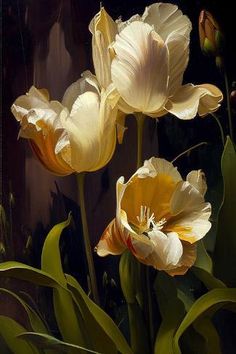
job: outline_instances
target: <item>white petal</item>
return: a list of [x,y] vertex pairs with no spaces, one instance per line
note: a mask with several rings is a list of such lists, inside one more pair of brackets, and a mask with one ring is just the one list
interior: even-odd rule
[[217,110],[223,97],[222,93],[216,86],[208,84],[199,85],[195,86],[191,84],[188,84],[180,87],[175,95],[169,100],[165,106],[166,110],[178,117],[178,118],[187,120],[195,117],[198,113],[202,116],[214,111]]
[[190,21],[187,16],[183,15],[182,11],[175,5],[167,3],[157,3],[147,6],[144,13],[142,17],[143,21],[144,21],[154,27],[155,31],[159,34],[164,41],[165,41],[170,33],[176,32],[182,35],[189,36],[192,26]]
[[189,57],[189,37],[181,34],[177,32],[172,32],[167,38],[166,42],[169,52],[169,74],[168,95],[171,96],[177,91],[182,84],[183,79],[183,75],[188,63]]
[[170,176],[174,179],[173,180],[177,182],[182,180],[182,178],[176,167],[174,167],[172,163],[164,159],[152,157],[148,160],[145,160],[144,163],[143,167],[142,167],[136,171],[138,172],[136,172],[140,178],[144,178],[148,176],[153,177],[154,177],[158,174],[162,174]]
[[201,170],[193,170],[187,175],[186,180],[193,186],[204,196],[207,190],[207,186],[206,182],[205,175]]
[[87,91],[89,91],[97,93],[100,91],[99,89],[97,80],[95,76],[88,71],[85,71],[80,79],[70,85],[65,92],[65,93],[62,100],[62,104],[70,111],[75,101],[78,97],[80,95],[86,92]]
[[116,103],[117,103],[119,97],[111,84],[106,91],[102,91],[101,96],[93,92],[86,92],[77,98],[72,107],[70,116],[62,120],[63,127],[67,130],[71,145],[71,161],[67,161],[76,172],[89,171],[94,171],[100,169],[109,161],[113,154],[116,142],[116,128],[115,123],[117,111]]
[[112,73],[112,79],[121,96],[129,106],[133,107],[134,111],[138,111],[146,113],[158,110],[163,106],[167,98],[168,68],[168,52],[167,48],[159,37],[148,24],[136,21],[127,26],[120,34],[116,36],[116,40],[113,46],[116,54],[116,56],[112,63],[111,69]]
[[102,88],[107,88],[111,82],[111,70],[110,72],[111,61],[113,56],[109,48],[111,44],[114,40],[117,32],[117,25],[104,9],[103,7],[95,16],[90,23],[89,28],[90,32],[93,34],[92,41],[92,48],[93,60],[96,76]]
[[211,205],[205,202],[203,197],[201,193],[194,187],[188,182],[179,182],[173,195],[170,202],[171,212],[172,216],[165,227],[169,231],[173,231],[178,232],[180,239],[193,243],[205,236],[205,235],[209,230],[212,224],[208,221],[211,214]]

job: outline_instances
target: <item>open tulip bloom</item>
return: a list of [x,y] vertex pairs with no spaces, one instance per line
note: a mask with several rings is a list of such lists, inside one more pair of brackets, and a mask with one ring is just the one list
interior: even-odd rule
[[116,145],[116,129],[117,101],[119,96],[111,84],[106,90],[100,88],[96,79],[90,72],[85,72],[82,78],[71,85],[66,91],[61,103],[57,101],[50,101],[47,90],[40,90],[32,86],[27,94],[19,97],[12,106],[12,112],[21,125],[19,136],[29,139],[31,145],[37,157],[48,170],[57,175],[66,175],[76,172],[92,171],[97,170],[106,165],[112,156]]
[[110,254],[117,255],[123,253],[127,248],[141,262],[160,270],[164,270],[171,275],[183,274],[194,264],[196,257],[196,242],[205,236],[211,226],[209,219],[211,212],[211,205],[203,200],[206,189],[204,175],[200,170],[189,172],[185,182],[175,167],[169,162],[163,159],[153,158],[146,161],[125,184],[122,176],[117,182],[117,206],[116,217],[107,227],[96,248],[98,255],[103,256]]
[[142,16],[135,15],[125,22],[118,19],[115,23],[103,8],[93,19],[90,24],[90,30],[93,35],[93,58],[96,75],[101,85],[106,88],[112,81],[120,95],[119,108],[126,113],[141,112],[152,117],[161,117],[169,112],[181,119],[191,119],[197,115],[203,116],[218,109],[223,94],[216,86],[209,84],[194,85],[190,84],[182,85],[183,77],[189,58],[189,47],[191,23],[187,16],[183,15],[176,5],[165,3],[156,3],[146,7]]

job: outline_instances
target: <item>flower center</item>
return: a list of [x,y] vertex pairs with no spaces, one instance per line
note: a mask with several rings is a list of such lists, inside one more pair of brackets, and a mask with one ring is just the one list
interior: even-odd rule
[[145,206],[141,205],[140,210],[140,215],[136,217],[138,221],[138,227],[135,227],[135,231],[139,233],[139,234],[143,234],[146,236],[148,236],[148,232],[154,230],[159,230],[163,229],[164,225],[165,224],[167,220],[164,218],[163,218],[157,222],[155,220],[155,214],[150,212],[150,208]]

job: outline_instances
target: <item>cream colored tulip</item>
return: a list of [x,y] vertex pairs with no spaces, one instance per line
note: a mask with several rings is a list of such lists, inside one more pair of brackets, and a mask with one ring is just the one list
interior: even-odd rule
[[57,101],[50,101],[49,96],[46,90],[39,90],[34,87],[31,88],[27,94],[18,98],[12,106],[12,112],[21,125],[19,136],[29,139],[31,145],[38,158],[48,170],[57,175],[66,175],[74,172],[95,171],[106,165],[112,156],[116,145],[116,128],[115,123],[117,112],[117,101],[119,97],[111,84],[106,90],[100,90],[97,80],[91,73],[85,72],[83,77],[69,87],[66,92],[61,103]]
[[97,253],[101,256],[122,254],[128,248],[139,261],[160,270],[164,270],[171,275],[183,274],[194,264],[196,257],[196,242],[205,236],[211,226],[209,219],[211,212],[211,206],[203,200],[206,189],[206,185],[203,173],[199,171],[191,171],[185,182],[175,167],[169,162],[163,159],[151,158],[125,183],[122,177],[117,181],[117,207],[116,218],[109,224],[97,246]]
[[222,93],[216,86],[208,84],[196,85],[188,84],[182,85],[184,72],[187,66],[189,58],[189,49],[190,33],[192,26],[187,16],[183,15],[176,5],[165,3],[156,3],[146,7],[142,16],[135,15],[125,22],[119,21],[115,23],[103,9],[95,16],[90,25],[90,29],[93,34],[93,57],[95,70],[101,84],[106,85],[112,81],[120,94],[119,108],[126,113],[141,112],[152,117],[161,117],[169,112],[181,119],[191,119],[198,114],[202,116],[217,110],[223,97]]

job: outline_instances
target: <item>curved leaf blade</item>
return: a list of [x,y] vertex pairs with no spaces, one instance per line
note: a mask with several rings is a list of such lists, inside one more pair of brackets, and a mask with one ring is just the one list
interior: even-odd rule
[[74,354],[79,354],[82,352],[94,354],[102,354],[96,351],[90,350],[81,346],[76,345],[64,342],[54,337],[47,334],[38,333],[32,332],[25,332],[18,335],[18,338],[24,339],[25,341],[33,343],[37,348],[54,350],[58,353],[68,353],[68,349],[69,350]]
[[196,300],[184,318],[175,334],[173,343],[174,353],[181,354],[179,346],[179,340],[181,336],[190,325],[201,316],[201,317],[211,315],[220,308],[229,305],[236,304],[236,289],[223,288],[225,289],[215,289],[210,291]]
[[218,218],[218,225],[215,249],[214,254],[214,274],[227,284],[228,286],[232,287],[236,286],[236,230],[236,185],[235,181],[236,171],[236,154],[234,145],[228,136],[222,156],[221,164],[224,186],[224,195]]
[[[91,329],[94,333],[95,329],[96,328],[100,327],[104,333],[108,336],[113,344],[113,348],[115,347],[117,348],[115,352],[119,351],[122,354],[133,354],[133,353],[122,333],[121,333],[119,329],[110,317],[98,306],[88,297],[79,284],[72,276],[66,275],[67,280],[68,284],[72,291],[81,309],[84,313],[86,320],[91,316],[91,321],[95,321]],[[114,348],[113,350],[112,354],[114,352]]]
[[17,337],[21,333],[26,331],[26,329],[14,320],[12,318],[0,315],[0,336],[2,337],[9,348],[14,354],[24,353],[25,354],[40,354],[38,350],[31,344],[21,340],[21,339]]
[[18,295],[11,291],[3,288],[0,288],[0,293],[7,294],[7,295],[12,297],[13,299],[19,303],[24,310],[29,320],[32,330],[42,333],[49,333],[47,328],[42,320],[38,315],[26,302],[21,299]]

